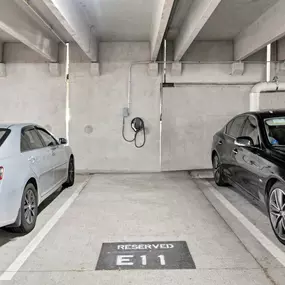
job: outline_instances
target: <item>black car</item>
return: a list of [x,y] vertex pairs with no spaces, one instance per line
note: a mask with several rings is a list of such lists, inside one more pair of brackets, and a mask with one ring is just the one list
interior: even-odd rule
[[214,135],[212,149],[212,160],[214,171],[214,177],[217,185],[222,186],[229,184],[236,186],[247,192],[262,202],[268,213],[273,230],[278,239],[285,245],[285,110],[275,110],[273,111],[251,112],[242,114],[235,117],[221,130]]

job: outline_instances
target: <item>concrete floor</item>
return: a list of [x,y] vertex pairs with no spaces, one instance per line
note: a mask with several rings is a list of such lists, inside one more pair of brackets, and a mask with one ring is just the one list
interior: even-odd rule
[[[252,244],[263,258],[268,257],[269,262],[266,270],[263,265],[242,241],[240,237],[232,230],[222,217],[217,205],[212,205],[204,191],[205,184],[197,185],[195,181],[191,180],[187,173],[165,173],[167,174],[115,175],[94,175],[75,201],[27,259],[13,278],[11,284],[42,284],[112,284],[117,285],[124,284],[176,284],[219,285],[223,284],[232,285],[262,285],[283,284],[278,282],[283,280],[282,267],[261,245]],[[102,243],[109,242],[176,241],[186,241],[197,268],[192,270],[163,270],[95,271]],[[0,271],[4,272],[54,214],[76,190],[86,178],[81,176],[73,188],[67,189],[61,193],[41,212],[37,226],[34,232],[24,237],[17,237],[0,231]],[[243,233],[246,238],[250,237],[250,233]],[[280,276],[273,280],[272,275]]]

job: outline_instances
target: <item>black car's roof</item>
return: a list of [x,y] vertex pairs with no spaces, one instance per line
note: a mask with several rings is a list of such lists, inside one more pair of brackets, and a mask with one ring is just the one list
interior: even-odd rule
[[276,110],[272,109],[273,110],[265,110],[253,112],[247,112],[243,114],[250,114],[255,115],[260,118],[263,119],[263,118],[280,117],[284,116],[285,118],[285,109],[280,109]]

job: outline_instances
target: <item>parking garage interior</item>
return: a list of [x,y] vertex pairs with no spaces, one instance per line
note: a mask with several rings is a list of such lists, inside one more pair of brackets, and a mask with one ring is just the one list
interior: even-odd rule
[[[100,284],[168,284],[283,285],[285,278],[285,248],[274,236],[267,215],[252,197],[232,187],[218,187],[213,183],[211,153],[212,136],[237,114],[249,111],[283,108],[285,96],[285,4],[284,0],[27,0],[0,0],[0,123],[33,123],[41,125],[58,137],[65,137],[75,154],[76,180],[73,187],[57,191],[40,205],[36,229],[27,235],[14,234],[0,229],[0,284]],[[150,261],[158,248],[166,251],[176,246],[186,249],[187,261],[177,264],[174,257],[160,252],[155,256],[158,267]],[[108,256],[104,257],[104,246],[115,243],[118,267],[110,267]],[[150,253],[119,253],[120,248],[154,248]],[[133,118],[142,118],[144,131],[135,136]]]

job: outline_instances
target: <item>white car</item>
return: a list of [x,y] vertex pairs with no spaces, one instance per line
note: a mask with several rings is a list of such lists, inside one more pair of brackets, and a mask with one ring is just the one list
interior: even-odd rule
[[62,186],[67,187],[74,185],[74,157],[66,139],[61,139],[57,140],[52,134],[40,126],[29,124],[18,124],[8,125],[0,124],[0,227],[8,226],[9,230],[22,233],[27,233],[33,230],[36,223],[38,212],[38,206],[48,197]]

